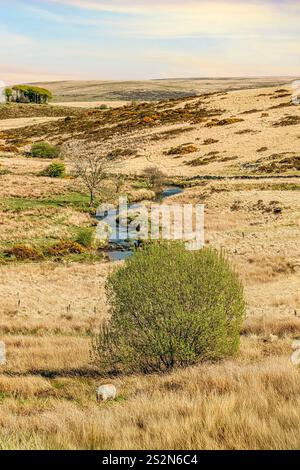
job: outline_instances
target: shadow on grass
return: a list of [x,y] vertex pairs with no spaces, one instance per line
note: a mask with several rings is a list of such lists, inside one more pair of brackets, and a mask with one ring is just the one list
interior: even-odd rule
[[114,377],[120,374],[115,373],[104,373],[95,368],[91,367],[92,368],[84,367],[86,368],[62,369],[47,369],[49,370],[41,369],[30,369],[25,372],[17,372],[11,371],[3,372],[3,376],[4,375],[11,377],[37,376],[50,379],[53,379],[61,377],[75,377],[87,378],[110,377]]

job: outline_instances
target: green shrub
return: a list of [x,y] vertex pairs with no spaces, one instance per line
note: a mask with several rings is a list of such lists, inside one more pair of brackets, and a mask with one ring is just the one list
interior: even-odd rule
[[58,157],[60,152],[59,148],[50,144],[46,142],[37,142],[39,143],[34,143],[31,148],[30,155],[31,157],[38,158],[46,158],[53,159]]
[[57,162],[52,162],[42,173],[42,175],[45,176],[56,178],[61,178],[65,176],[66,172],[66,168],[64,164],[65,163]]
[[11,174],[11,172],[8,168],[4,168],[0,167],[0,176],[2,176],[6,175]]
[[169,370],[174,367],[185,366],[206,360],[216,360],[236,353],[239,346],[240,329],[245,310],[245,306],[242,286],[223,255],[206,248],[199,251],[187,251],[182,243],[169,243],[165,242],[146,245],[143,251],[139,251],[126,262],[124,266],[111,274],[107,283],[107,292],[110,305],[110,321],[93,340],[92,352],[95,362],[102,370],[119,371],[140,371],[145,372]]
[[77,237],[76,236],[75,242],[82,246],[86,248],[89,248],[93,246],[95,239],[95,230],[96,229],[88,227],[90,228],[82,228],[78,230]]

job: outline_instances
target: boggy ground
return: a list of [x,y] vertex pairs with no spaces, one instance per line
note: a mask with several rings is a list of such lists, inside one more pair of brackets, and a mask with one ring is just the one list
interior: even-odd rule
[[[205,239],[207,245],[225,250],[244,283],[247,302],[247,317],[242,329],[240,353],[236,357],[214,364],[202,364],[166,375],[103,377],[90,358],[91,337],[107,315],[107,304],[104,286],[108,273],[118,265],[108,262],[101,253],[88,252],[53,259],[49,257],[32,261],[9,260],[3,253],[8,248],[20,242],[41,249],[59,241],[73,239],[78,228],[95,226],[83,188],[76,178],[55,179],[38,176],[49,161],[23,156],[21,139],[33,141],[46,133],[54,141],[70,137],[61,121],[10,131],[3,140],[3,145],[17,145],[17,150],[1,153],[0,196],[0,288],[1,300],[0,339],[6,343],[7,364],[0,369],[0,447],[4,449],[117,449],[160,449],[295,449],[300,447],[300,372],[290,361],[292,339],[300,335],[300,263],[299,232],[300,209],[298,169],[294,162],[298,151],[300,130],[299,123],[278,126],[273,123],[287,122],[285,114],[297,117],[299,108],[287,105],[288,97],[278,98],[273,87],[209,96],[207,110],[226,109],[226,114],[206,117],[199,123],[147,123],[131,132],[122,127],[122,143],[138,151],[138,155],[130,155],[114,170],[133,176],[154,161],[172,178],[186,188],[183,194],[172,197],[167,202],[192,202],[205,204]],[[141,177],[126,179],[122,188],[134,201],[153,197]],[[120,395],[115,402],[96,404],[95,388],[106,381],[116,383]],[[186,165],[191,161],[204,158],[209,148],[240,157],[235,161],[223,161],[212,155],[214,161],[199,165]],[[165,155],[169,150],[187,143],[200,148],[194,153]],[[196,175],[235,175],[233,180],[199,180]],[[195,103],[194,99],[165,103],[163,107],[181,108]],[[233,116],[244,121],[207,126],[214,119],[222,120]],[[268,158],[275,153],[284,153],[291,167],[283,166],[280,157]],[[92,115],[86,137],[97,128]],[[109,126],[121,108],[104,118]],[[10,141],[13,132],[19,136],[17,144]],[[267,170],[256,165],[268,166],[271,160],[272,168]],[[256,167],[240,166],[253,161]],[[271,105],[285,103],[270,111]],[[259,111],[242,114],[254,108]],[[269,150],[255,152],[264,146]],[[71,172],[71,162],[65,161]],[[250,179],[260,174],[261,179]]]

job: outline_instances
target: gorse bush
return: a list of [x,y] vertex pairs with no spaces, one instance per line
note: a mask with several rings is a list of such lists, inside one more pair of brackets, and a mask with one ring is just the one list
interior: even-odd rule
[[239,346],[240,329],[245,311],[245,305],[242,285],[222,254],[207,248],[197,251],[187,251],[182,243],[164,243],[150,244],[126,261],[125,265],[110,275],[107,284],[107,292],[110,305],[111,320],[94,339],[92,350],[94,360],[102,370],[151,372],[168,370],[174,367],[185,366],[206,360],[216,360],[236,353]]
[[81,254],[85,251],[83,247],[78,243],[74,241],[65,241],[63,240],[48,248],[47,253],[47,254],[51,256],[60,257],[72,254]]
[[64,163],[58,162],[52,162],[42,173],[42,175],[45,176],[56,178],[62,178],[65,176],[66,172],[66,168]]
[[39,260],[43,258],[43,254],[35,248],[27,245],[19,244],[15,244],[12,248],[8,249],[4,252],[5,256],[12,257],[16,259],[21,261],[28,260],[34,261]]
[[53,159],[58,157],[60,153],[60,149],[57,147],[50,144],[46,142],[39,142],[33,144],[30,151],[30,156],[36,158],[46,158]]

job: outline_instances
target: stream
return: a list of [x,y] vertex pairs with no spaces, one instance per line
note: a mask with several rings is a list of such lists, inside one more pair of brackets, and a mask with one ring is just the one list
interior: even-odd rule
[[[121,239],[114,237],[109,237],[109,246],[106,252],[110,261],[121,261],[126,259],[134,254],[134,249],[139,246],[140,242],[139,238],[127,240]],[[183,189],[177,186],[175,186],[166,188],[160,195],[159,200],[161,202],[167,198],[182,193]],[[108,226],[112,228],[115,224],[116,218],[116,213],[111,215],[105,216],[105,222]],[[128,206],[128,211],[137,210],[143,207],[143,204],[132,204]],[[95,217],[99,220],[103,220],[103,217]]]

